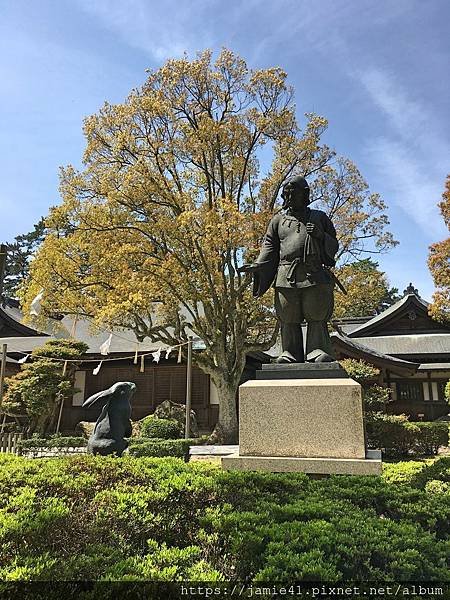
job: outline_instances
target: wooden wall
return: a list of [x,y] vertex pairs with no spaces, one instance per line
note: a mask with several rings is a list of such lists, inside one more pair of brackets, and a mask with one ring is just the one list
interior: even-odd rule
[[[85,398],[109,387],[119,381],[130,381],[135,383],[137,388],[132,400],[132,420],[138,420],[154,412],[155,408],[162,402],[168,399],[178,403],[185,403],[186,377],[186,365],[166,364],[145,366],[145,373],[140,373],[138,365],[126,365],[112,362],[102,367],[98,375],[94,376],[90,368],[86,373]],[[192,408],[196,411],[199,427],[203,430],[210,430],[214,427],[217,416],[216,411],[209,406],[209,376],[199,369],[193,366],[192,401]],[[62,423],[62,430],[72,430],[79,421],[95,421],[100,413],[101,406],[84,409],[79,406],[72,406],[71,399],[66,402],[63,412]]]

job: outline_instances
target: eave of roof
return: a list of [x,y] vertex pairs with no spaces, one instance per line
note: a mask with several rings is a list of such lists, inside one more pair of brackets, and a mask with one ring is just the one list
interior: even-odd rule
[[0,306],[0,320],[2,320],[11,328],[16,331],[20,335],[31,337],[34,336],[42,336],[47,334],[40,332],[33,328],[27,326],[13,316],[12,311],[7,311],[5,307]]
[[376,351],[338,332],[331,333],[331,338],[337,347],[357,354],[359,358],[365,359],[374,364],[388,368],[392,371],[404,375],[411,375],[417,372],[420,364],[404,360],[385,354]]

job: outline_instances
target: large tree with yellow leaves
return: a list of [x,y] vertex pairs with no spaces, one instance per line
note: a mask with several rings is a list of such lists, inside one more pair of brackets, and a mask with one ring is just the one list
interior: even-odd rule
[[[445,239],[430,246],[430,252],[428,260],[428,264],[436,288],[429,310],[431,316],[440,321],[450,322],[450,236]],[[450,234],[450,175],[448,175],[446,180],[445,189],[439,207],[446,226]]]
[[[263,233],[276,205],[281,184],[292,174],[302,173],[312,184],[314,199],[331,215],[337,227],[342,256],[358,256],[369,249],[380,253],[396,243],[386,229],[385,205],[378,195],[372,193],[352,162],[339,158],[320,139],[328,124],[324,118],[309,113],[301,130],[296,121],[292,89],[286,84],[286,74],[279,68],[251,71],[240,57],[224,49],[214,63],[209,50],[193,59],[169,60],[162,68],[149,73],[147,81],[120,105],[105,104],[99,113],[86,119],[84,129],[87,142],[82,172],[69,166],[61,171],[62,205],[52,210],[46,222],[50,232],[31,267],[31,276],[22,296],[26,307],[43,287],[42,307],[47,314],[61,312],[90,316],[100,325],[132,327],[140,340],[146,337],[173,345],[183,341],[192,333],[204,340],[206,350],[194,353],[194,362],[210,375],[219,392],[219,419],[215,432],[217,440],[237,440],[236,392],[248,352],[267,349],[275,342],[276,330],[271,298],[253,299],[251,292],[251,277],[238,272],[239,265],[256,257]],[[271,167],[261,174],[259,159],[264,145],[272,157]]]

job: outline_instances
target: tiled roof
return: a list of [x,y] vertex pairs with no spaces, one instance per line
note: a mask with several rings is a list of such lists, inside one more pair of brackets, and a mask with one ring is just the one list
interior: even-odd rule
[[355,328],[349,333],[351,337],[357,337],[364,336],[364,333],[373,333],[374,329],[379,327],[383,322],[390,321],[395,315],[400,314],[407,310],[407,306],[411,305],[426,312],[428,311],[428,303],[424,300],[414,293],[409,293],[381,313],[373,317]]
[[357,341],[371,349],[385,354],[394,355],[432,355],[450,354],[450,334],[440,333],[436,334],[415,334],[386,336],[358,337]]

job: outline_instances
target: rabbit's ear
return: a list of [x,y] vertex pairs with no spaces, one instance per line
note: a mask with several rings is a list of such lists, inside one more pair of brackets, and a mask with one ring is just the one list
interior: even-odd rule
[[104,390],[93,395],[84,401],[82,405],[83,408],[88,408],[90,407],[100,399],[104,398],[108,401],[110,400],[113,395],[114,392],[112,388],[108,388],[107,390]]

